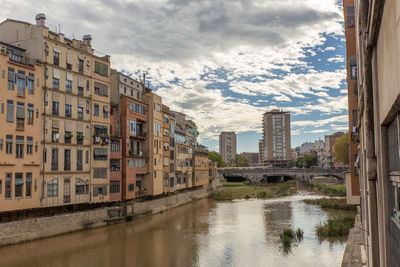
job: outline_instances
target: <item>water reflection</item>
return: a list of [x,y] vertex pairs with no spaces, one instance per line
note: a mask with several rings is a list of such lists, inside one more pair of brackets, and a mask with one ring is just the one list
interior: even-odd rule
[[[344,242],[319,242],[314,233],[314,226],[325,219],[330,215],[315,206],[306,204],[300,201],[305,196],[294,196],[276,200],[256,200],[225,202],[218,203],[205,199],[167,212],[128,223],[92,230],[79,232],[12,246],[0,248],[0,266],[167,266],[340,266],[342,256],[344,249]],[[284,228],[298,228],[304,229],[304,239],[288,255],[284,255],[280,246],[279,235]]]

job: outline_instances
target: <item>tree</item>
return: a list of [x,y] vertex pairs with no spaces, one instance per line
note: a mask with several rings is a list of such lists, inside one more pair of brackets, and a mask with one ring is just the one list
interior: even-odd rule
[[294,165],[301,168],[304,167],[308,168],[312,166],[316,166],[318,165],[318,161],[317,156],[315,153],[310,153],[312,154],[307,154],[303,156],[298,158]]
[[209,151],[208,154],[208,158],[213,161],[216,162],[217,162],[217,167],[226,167],[226,164],[222,159],[221,155],[218,153],[213,151]]
[[349,136],[348,132],[347,132],[339,138],[336,142],[333,147],[333,155],[336,159],[338,161],[344,164],[344,165],[348,165],[349,161]]
[[249,161],[248,157],[244,154],[243,153],[241,154],[237,154],[235,158],[235,163],[232,164],[232,166],[241,167],[248,167],[249,165]]

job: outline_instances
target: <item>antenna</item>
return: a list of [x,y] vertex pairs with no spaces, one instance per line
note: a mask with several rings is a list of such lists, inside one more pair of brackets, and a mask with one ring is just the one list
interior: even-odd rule
[[59,28],[58,34],[59,33],[61,33],[61,28],[60,24],[58,24]]

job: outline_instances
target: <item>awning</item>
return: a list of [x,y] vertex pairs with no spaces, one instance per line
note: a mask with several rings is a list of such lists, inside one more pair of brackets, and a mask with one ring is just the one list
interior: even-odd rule
[[95,125],[94,124],[94,128],[96,128],[102,130],[108,130],[108,127],[107,126]]
[[77,132],[83,132],[83,124],[79,123],[77,125]]
[[60,48],[54,47],[53,50],[55,52],[60,53]]
[[28,178],[27,176],[26,181],[27,183],[31,183],[32,182],[32,178],[30,177]]
[[71,123],[72,125],[71,121],[65,121],[65,131],[70,132],[72,132],[72,128]]
[[25,80],[25,75],[23,74],[18,74],[18,78],[21,79]]
[[52,128],[54,128],[58,129],[59,127],[59,121],[57,120],[52,120]]
[[15,178],[15,185],[23,185],[24,183],[23,178]]
[[55,101],[59,102],[59,96],[60,94],[56,92],[53,91],[52,94],[52,100]]
[[60,79],[60,70],[55,68],[53,70],[53,77],[57,79]]
[[23,106],[19,106],[18,104],[17,108],[17,112],[16,114],[17,118],[24,119],[25,119],[25,107]]
[[12,144],[13,140],[13,136],[11,135],[7,135],[6,138],[6,142],[11,142]]
[[65,95],[65,104],[72,105],[72,96],[70,95]]
[[104,113],[105,112],[109,112],[108,106],[104,105],[106,106],[103,106]]
[[72,81],[73,81],[73,74],[68,72],[67,73],[67,80]]
[[71,64],[72,66],[73,62],[73,58],[72,53],[68,52],[67,53],[67,59],[66,59],[68,64]]
[[85,79],[84,78],[79,76],[78,79],[78,87],[85,87]]
[[94,156],[107,156],[108,154],[108,153],[107,149],[95,148],[94,149]]
[[83,98],[78,98],[78,106],[80,107],[84,107],[85,103],[85,99]]
[[27,137],[27,145],[33,145],[33,138],[31,137]]

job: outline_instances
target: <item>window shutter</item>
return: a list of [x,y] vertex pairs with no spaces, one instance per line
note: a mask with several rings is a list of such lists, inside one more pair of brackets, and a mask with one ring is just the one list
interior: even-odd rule
[[14,120],[13,121],[14,115],[14,106],[13,101],[8,101],[7,104],[7,122],[13,122]]

